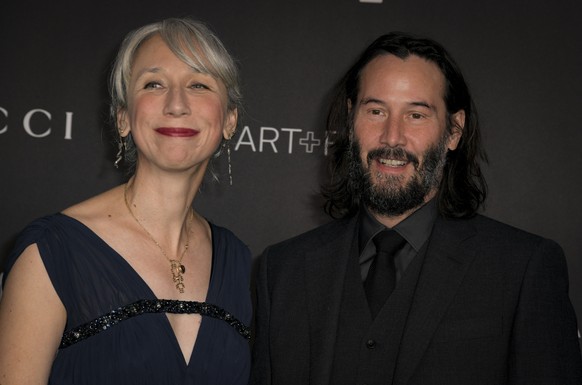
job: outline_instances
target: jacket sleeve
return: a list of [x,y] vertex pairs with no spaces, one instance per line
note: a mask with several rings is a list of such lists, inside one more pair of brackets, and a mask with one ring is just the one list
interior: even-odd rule
[[520,291],[519,300],[513,326],[511,342],[509,380],[509,384],[530,385],[543,384],[582,385],[582,363],[576,316],[568,294],[568,272],[563,251],[554,241],[542,240],[535,248],[527,266]]

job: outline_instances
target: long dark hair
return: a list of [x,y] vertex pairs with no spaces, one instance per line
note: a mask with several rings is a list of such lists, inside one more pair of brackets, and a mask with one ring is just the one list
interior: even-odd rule
[[338,84],[328,113],[326,127],[328,135],[335,134],[329,158],[329,169],[332,179],[321,189],[326,202],[325,211],[334,218],[350,216],[357,212],[361,203],[361,191],[353,191],[348,180],[348,171],[350,164],[350,137],[353,118],[348,109],[348,100],[356,106],[361,73],[368,63],[378,56],[390,54],[404,59],[413,54],[434,63],[441,69],[446,81],[444,99],[449,120],[447,127],[450,135],[453,123],[450,118],[455,113],[463,109],[465,113],[465,124],[462,131],[462,137],[455,151],[448,151],[447,159],[438,193],[438,206],[441,214],[448,217],[472,217],[484,202],[487,194],[487,186],[480,167],[480,161],[487,162],[487,157],[481,143],[481,138],[476,109],[461,71],[449,53],[438,43],[432,40],[399,32],[392,32],[376,39],[363,53]]

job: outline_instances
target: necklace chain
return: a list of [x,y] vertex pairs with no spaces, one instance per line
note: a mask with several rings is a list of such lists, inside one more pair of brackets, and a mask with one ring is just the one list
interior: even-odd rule
[[160,244],[145,227],[135,215],[132,210],[128,200],[127,194],[129,183],[126,183],[124,190],[124,198],[125,204],[129,212],[132,217],[140,227],[155,244],[166,259],[170,262],[172,277],[175,284],[176,288],[180,293],[184,293],[185,286],[183,282],[183,278],[182,274],[185,273],[185,267],[182,263],[182,260],[189,247],[189,233],[193,219],[193,216],[189,210],[189,218],[186,230],[187,230],[187,236],[183,251],[178,259],[171,259]]

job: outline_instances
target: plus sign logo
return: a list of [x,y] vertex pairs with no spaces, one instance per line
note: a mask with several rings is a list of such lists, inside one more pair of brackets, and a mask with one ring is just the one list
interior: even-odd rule
[[324,138],[318,137],[315,131],[296,128],[280,128],[268,127],[252,128],[246,125],[238,137],[234,150],[249,150],[253,152],[264,152],[293,154],[299,152],[309,153],[310,154],[321,149],[326,156],[329,147],[333,142],[330,140],[334,133],[328,134]]
[[321,140],[315,138],[315,136],[314,132],[310,131],[308,131],[305,137],[304,137],[299,140],[299,144],[304,146],[307,153],[311,153],[313,152],[313,148],[317,146],[320,146],[321,142]]

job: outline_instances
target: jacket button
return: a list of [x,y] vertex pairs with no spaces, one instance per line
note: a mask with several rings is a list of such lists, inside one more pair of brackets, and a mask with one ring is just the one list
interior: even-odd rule
[[376,341],[372,339],[370,339],[366,342],[366,346],[370,349],[374,349],[376,344]]

